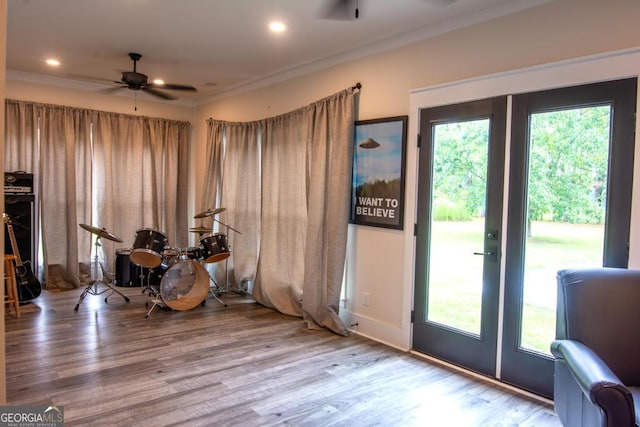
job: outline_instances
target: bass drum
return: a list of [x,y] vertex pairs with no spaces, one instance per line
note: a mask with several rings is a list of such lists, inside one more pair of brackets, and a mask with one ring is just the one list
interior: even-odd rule
[[189,310],[195,307],[204,301],[209,291],[209,275],[205,268],[198,262],[188,259],[183,259],[169,268],[163,276],[160,285],[160,294],[164,303],[171,308],[175,310]]

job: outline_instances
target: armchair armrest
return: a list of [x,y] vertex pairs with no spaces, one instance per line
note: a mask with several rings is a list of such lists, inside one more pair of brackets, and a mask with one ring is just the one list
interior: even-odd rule
[[577,384],[589,401],[603,410],[609,420],[614,419],[625,422],[613,425],[635,425],[635,415],[633,399],[631,393],[615,374],[598,355],[581,342],[565,339],[552,342],[551,347],[551,352],[556,358],[564,361],[571,372]]

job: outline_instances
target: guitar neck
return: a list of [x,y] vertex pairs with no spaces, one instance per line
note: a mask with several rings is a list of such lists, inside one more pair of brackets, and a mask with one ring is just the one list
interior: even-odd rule
[[15,255],[16,259],[16,266],[19,267],[23,265],[21,258],[18,248],[17,242],[12,225],[9,223],[7,223],[7,227],[9,235],[13,253]]

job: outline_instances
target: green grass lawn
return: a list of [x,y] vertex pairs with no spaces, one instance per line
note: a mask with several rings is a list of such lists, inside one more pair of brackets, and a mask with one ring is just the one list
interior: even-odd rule
[[[534,351],[549,354],[549,344],[555,337],[556,285],[556,272],[564,268],[601,266],[602,259],[603,226],[563,224],[559,223],[535,222],[532,226],[532,232],[526,243],[524,293],[522,306],[523,320],[521,347]],[[482,269],[483,257],[472,254],[483,250],[483,220],[460,222],[435,222],[433,226],[431,272],[429,290],[428,319],[474,334],[480,334],[480,309],[482,293]],[[520,286],[520,284],[505,283],[505,286]]]

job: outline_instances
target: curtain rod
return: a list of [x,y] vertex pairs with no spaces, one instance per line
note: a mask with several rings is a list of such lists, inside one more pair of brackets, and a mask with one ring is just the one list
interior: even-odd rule
[[[352,85],[351,90],[360,90],[362,88],[362,84],[359,82],[358,82],[353,86]],[[212,120],[214,119],[210,117],[208,120]]]

